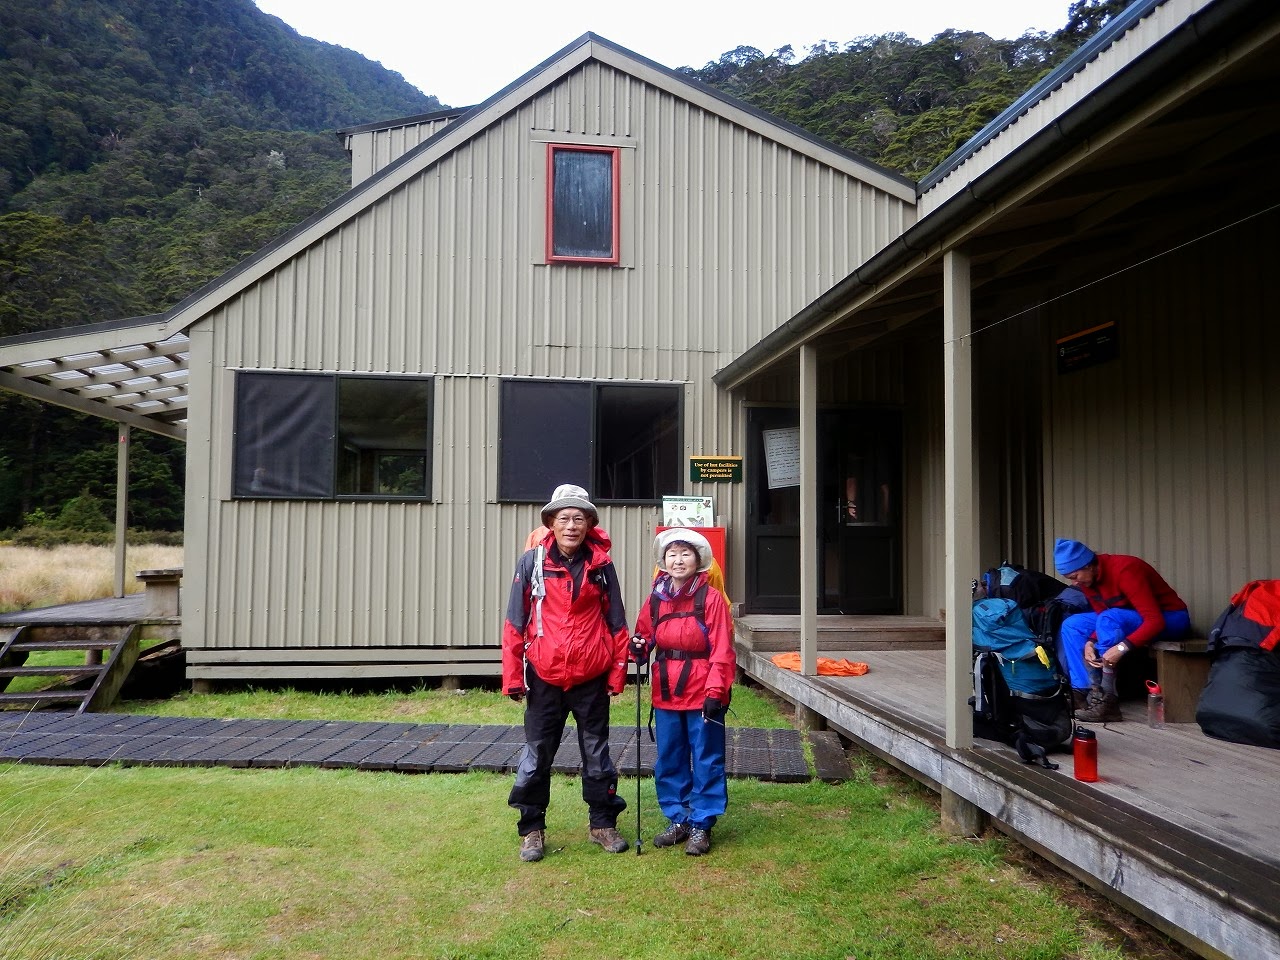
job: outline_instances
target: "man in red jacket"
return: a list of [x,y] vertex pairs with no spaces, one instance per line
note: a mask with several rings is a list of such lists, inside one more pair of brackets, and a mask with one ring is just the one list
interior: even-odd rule
[[529,863],[543,859],[552,764],[570,712],[575,719],[582,762],[582,795],[589,808],[589,839],[610,853],[621,853],[629,847],[616,828],[617,818],[627,805],[617,793],[617,773],[609,753],[609,697],[621,693],[625,687],[629,637],[618,578],[609,555],[610,544],[598,527],[598,511],[590,501],[576,494],[554,498],[542,510],[542,522],[549,530],[537,547],[524,553],[516,566],[503,632],[503,691],[515,701],[525,700],[525,741],[508,804],[519,811],[520,859]]
[[1077,540],[1057,539],[1054,554],[1056,571],[1084,594],[1094,612],[1071,615],[1063,621],[1059,635],[1061,651],[1071,676],[1076,719],[1091,722],[1114,722],[1122,720],[1116,688],[1116,665],[1125,654],[1156,639],[1181,639],[1191,628],[1186,604],[1150,564],[1135,556],[1098,554]]

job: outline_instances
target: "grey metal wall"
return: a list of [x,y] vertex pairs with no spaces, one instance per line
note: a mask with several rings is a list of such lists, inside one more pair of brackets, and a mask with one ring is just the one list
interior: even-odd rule
[[1052,339],[1114,320],[1120,353],[1115,361],[1060,376],[1051,367],[1046,384],[1045,509],[1046,566],[1054,535],[1080,538],[1098,551],[1136,554],[1152,562],[1190,605],[1193,624],[1206,630],[1237,588],[1252,579],[1280,577],[1280,396],[1273,362],[1280,349],[1280,309],[1269,261],[1280,217],[1273,212],[1061,300],[1044,310],[1050,332],[1041,349],[1053,350]]
[[345,137],[345,146],[351,157],[351,186],[356,186],[442,129],[458,117],[454,114],[413,123],[351,133]]
[[[600,63],[589,62],[313,245],[199,323],[193,333],[184,643],[192,648],[472,646],[497,642],[511,570],[537,508],[496,503],[497,383],[507,376],[659,381],[685,384],[685,454],[740,454],[745,429],[731,402],[709,380],[716,370],[839,280],[904,229],[915,215],[912,205]],[[437,377],[433,504],[255,503],[228,499],[233,426],[230,393],[235,369],[421,373]],[[561,141],[619,143],[623,148],[623,268],[546,265],[542,248],[546,143]],[[650,546],[657,508],[605,508],[601,520],[611,532],[629,605],[637,602],[652,570]],[[735,551],[733,523],[741,508],[738,485],[686,483],[670,493],[713,495]]]

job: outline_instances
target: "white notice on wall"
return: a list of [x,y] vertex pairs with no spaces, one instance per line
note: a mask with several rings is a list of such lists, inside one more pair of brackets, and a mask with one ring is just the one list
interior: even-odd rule
[[800,485],[800,436],[799,427],[763,430],[763,438],[769,490]]
[[713,526],[713,500],[708,497],[689,497],[673,496],[663,498],[663,526],[704,527]]

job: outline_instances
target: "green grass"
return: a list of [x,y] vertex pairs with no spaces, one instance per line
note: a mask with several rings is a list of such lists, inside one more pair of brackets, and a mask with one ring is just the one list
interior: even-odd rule
[[[1033,958],[1114,956],[1090,939],[1077,916],[1002,862],[1000,841],[962,842],[942,837],[930,802],[912,790],[874,784],[870,767],[842,786],[732,782],[730,813],[716,829],[712,855],[694,860],[673,849],[609,856],[585,841],[585,813],[575,779],[557,777],[549,816],[549,856],[541,864],[518,863],[513,813],[505,806],[510,777],[482,774],[413,776],[345,771],[118,768],[84,769],[0,766],[0,866],[0,956],[45,957],[443,958],[626,957],[701,958]],[[648,837],[662,826],[647,779],[641,803]],[[623,832],[634,837],[633,807],[622,817]]]
[[[422,688],[405,691],[362,692],[289,688],[250,688],[238,691],[209,694],[184,693],[166,700],[117,701],[112,711],[167,716],[272,719],[318,719],[352,721],[368,720],[431,723],[522,724],[523,706],[493,690],[467,689],[456,691]],[[734,688],[729,721],[732,726],[776,728],[789,726],[775,704],[753,688],[739,686]],[[636,695],[634,684],[612,701],[611,722],[619,726],[634,726],[636,717]],[[641,723],[648,725],[651,688],[646,684],[641,691]]]
[[[1007,858],[1005,840],[956,840],[941,833],[934,795],[865,758],[844,785],[730,781],[730,811],[715,829],[712,854],[695,860],[674,849],[609,856],[586,841],[586,814],[576,778],[555,777],[548,819],[548,856],[541,864],[520,864],[514,812],[505,805],[512,778],[481,773],[416,775],[314,769],[250,770],[110,766],[97,769],[0,764],[0,956],[27,960],[145,958],[580,958],[883,960],[995,958],[1102,960],[1135,956],[1111,945],[1093,922]],[[405,694],[316,694],[293,690],[261,690],[124,704],[134,712],[188,715],[518,723],[521,709],[493,692],[416,691]],[[774,702],[748,687],[735,692],[736,724],[755,726],[786,725]],[[646,841],[665,826],[654,799],[652,779],[643,779],[640,804]],[[635,839],[636,780],[619,784],[630,806],[618,824],[629,839]],[[634,693],[615,702],[614,723],[635,723]]]

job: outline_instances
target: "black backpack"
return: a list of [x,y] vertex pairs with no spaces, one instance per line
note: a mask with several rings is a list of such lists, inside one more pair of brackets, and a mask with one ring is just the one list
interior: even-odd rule
[[1250,582],[1233,596],[1230,604],[1217,619],[1209,633],[1209,648],[1213,658],[1206,683],[1198,701],[1195,718],[1204,735],[1232,742],[1280,749],[1280,580],[1259,580]]
[[1047,753],[1069,739],[1072,727],[1069,686],[1062,677],[1051,640],[1046,647],[1037,633],[1029,627],[1021,609],[1012,599],[984,598],[974,604],[973,696],[968,700],[973,710],[974,737],[998,741],[1013,746],[1023,761],[1056,770],[1058,765],[1048,760]]
[[[968,703],[973,707],[974,737],[998,741],[1014,747],[1023,761],[1056,770],[1059,765],[1049,760],[1046,753],[1069,740],[1073,724],[1070,685],[1060,665],[1057,653],[1057,632],[1064,617],[1089,607],[1082,594],[1043,573],[1005,562],[974,581],[974,692]],[[977,614],[983,611],[1007,611],[999,622]],[[1011,647],[1008,640],[1020,633],[1024,642]],[[992,628],[1004,638],[983,636]],[[1033,683],[1018,682],[1034,676]],[[1009,677],[1018,689],[1011,689]]]
[[1047,603],[1067,589],[1067,585],[1047,574],[1005,560],[999,566],[990,568],[979,579],[972,581],[974,600],[986,597],[1013,599],[1023,611],[1032,629],[1041,632],[1043,616]]

